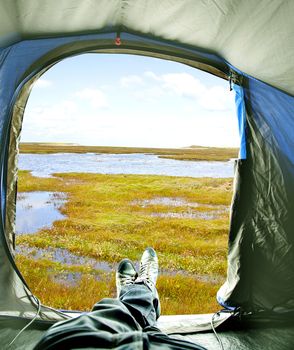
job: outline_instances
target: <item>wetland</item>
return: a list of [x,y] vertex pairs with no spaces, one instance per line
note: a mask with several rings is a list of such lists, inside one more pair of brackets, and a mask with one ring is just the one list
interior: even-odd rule
[[[133,260],[137,266],[143,251],[147,246],[153,246],[157,251],[160,263],[160,276],[158,280],[158,288],[161,299],[163,314],[176,314],[213,312],[220,309],[215,300],[216,292],[225,279],[226,271],[227,241],[229,222],[229,210],[232,193],[232,163],[229,176],[186,176],[162,174],[100,173],[72,169],[57,171],[48,160],[43,162],[49,164],[43,175],[28,166],[19,171],[18,194],[18,207],[22,205],[25,212],[17,212],[17,220],[33,211],[34,203],[30,196],[36,196],[38,210],[55,211],[56,218],[45,213],[36,215],[47,218],[46,223],[42,223],[31,232],[23,229],[17,229],[17,238],[16,261],[29,286],[44,304],[63,309],[80,310],[89,310],[98,299],[105,297],[115,297],[115,269],[120,260],[127,257]],[[197,162],[171,159],[161,159],[182,164],[184,168]],[[63,154],[48,153],[43,155],[37,154],[32,155],[59,157]],[[111,153],[113,163],[113,155],[120,156],[120,154]]]

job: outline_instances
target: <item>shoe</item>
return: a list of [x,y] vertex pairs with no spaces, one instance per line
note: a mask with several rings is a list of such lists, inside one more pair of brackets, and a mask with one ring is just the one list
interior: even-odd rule
[[134,266],[132,262],[128,259],[123,259],[119,264],[117,269],[116,276],[117,297],[119,298],[121,290],[124,286],[127,286],[133,284],[136,279],[138,275]]
[[153,248],[149,247],[144,252],[141,259],[139,273],[136,282],[142,282],[146,284],[152,291],[156,290],[155,286],[157,280],[159,267],[157,254]]

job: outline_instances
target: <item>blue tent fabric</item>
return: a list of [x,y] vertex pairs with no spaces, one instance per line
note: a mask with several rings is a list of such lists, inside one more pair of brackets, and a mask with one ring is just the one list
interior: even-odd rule
[[228,265],[228,278],[225,284],[218,293],[218,300],[225,306],[241,306],[247,309],[259,309],[276,310],[278,304],[280,312],[293,309],[294,282],[293,265],[294,261],[293,234],[294,221],[292,213],[294,212],[293,165],[293,151],[294,147],[293,130],[294,98],[287,94],[268,85],[251,78],[246,78],[243,88],[247,119],[246,136],[247,159],[239,162],[236,173],[236,188],[234,197],[229,242]]
[[291,164],[291,166],[287,169],[294,173],[294,155],[293,151],[294,143],[294,97],[286,93],[254,79],[249,79],[249,85],[246,89],[246,100],[250,102],[251,108],[254,113],[254,120],[260,131],[261,135],[265,142],[272,150],[277,149],[288,159]]
[[239,134],[240,138],[240,142],[239,159],[246,159],[246,114],[245,109],[244,92],[242,86],[241,86],[237,84],[233,84],[233,89],[235,92],[235,99],[236,109],[238,121]]

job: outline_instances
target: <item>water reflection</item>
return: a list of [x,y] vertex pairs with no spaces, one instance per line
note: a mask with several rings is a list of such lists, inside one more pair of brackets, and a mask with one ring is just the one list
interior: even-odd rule
[[135,200],[130,203],[134,205],[139,205],[144,208],[144,207],[160,205],[167,206],[179,207],[184,206],[193,207],[197,207],[201,206],[201,203],[195,202],[189,202],[185,199],[178,197],[153,197],[155,198],[140,200]]
[[[100,272],[106,273],[110,277],[116,271],[118,264],[104,261],[99,261],[91,257],[77,255],[72,253],[66,249],[49,247],[43,248],[30,247],[26,245],[19,245],[16,249],[16,254],[27,256],[32,259],[38,260],[43,259],[49,260],[53,262],[58,262],[64,265],[64,272],[56,273],[53,277],[54,281],[63,284],[73,286],[79,282],[83,275],[84,274],[80,272],[66,271],[66,265],[71,266],[87,266],[94,270],[91,272],[95,278],[97,280],[101,279]],[[224,283],[224,277],[220,275],[203,275],[181,270],[160,269],[160,274],[164,276],[171,276],[180,275],[194,278],[200,281],[208,283]],[[133,261],[134,264],[137,270],[139,270],[139,261]]]
[[82,273],[80,272],[65,272],[61,273],[57,273],[52,276],[51,277],[54,282],[67,286],[73,287],[77,285],[81,279],[82,277]]
[[16,234],[32,234],[43,228],[50,228],[55,220],[64,220],[65,216],[61,214],[59,210],[66,201],[65,193],[55,192],[37,191],[39,192],[21,192],[17,194],[16,217]]
[[99,261],[93,258],[82,256],[76,255],[72,253],[66,249],[49,247],[45,248],[39,248],[31,247],[24,245],[19,245],[16,249],[16,254],[21,254],[27,256],[36,260],[41,259],[45,259],[64,264],[72,266],[89,266],[95,270],[101,270],[105,272],[112,272],[115,268],[115,264],[112,264],[105,261]]
[[158,156],[150,154],[98,154],[88,153],[84,154],[64,153],[56,154],[19,154],[19,168],[22,170],[30,170],[34,176],[43,177],[48,177],[55,173],[77,172],[88,173],[113,174],[135,174],[158,175],[200,177],[207,177],[222,178],[233,177],[234,161],[225,162],[215,161],[187,161],[159,158]]
[[177,212],[157,213],[151,213],[151,216],[156,217],[164,218],[185,219],[194,219],[213,220],[218,219],[228,212],[228,210],[217,210],[219,211],[203,212],[194,212],[190,211],[184,212]]
[[[194,219],[213,220],[221,218],[223,216],[228,214],[230,209],[228,206],[222,205],[210,204],[206,204],[195,202],[190,202],[185,199],[178,197],[155,197],[150,199],[138,200],[133,201],[129,204],[135,205],[139,205],[143,208],[155,206],[182,207],[187,207],[186,211],[178,212],[159,212],[159,211],[149,214],[154,217],[166,218],[187,219]],[[203,210],[195,210],[195,208],[201,209]]]

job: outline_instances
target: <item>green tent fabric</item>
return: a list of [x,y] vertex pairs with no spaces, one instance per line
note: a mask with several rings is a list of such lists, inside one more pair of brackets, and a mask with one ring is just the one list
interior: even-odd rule
[[107,29],[119,28],[128,32],[138,33],[187,45],[209,52],[214,52],[241,71],[267,83],[293,94],[293,58],[292,53],[294,42],[293,37],[294,31],[292,23],[293,11],[293,2],[288,0],[260,1],[209,0],[205,1],[185,0],[179,1],[171,0],[138,0],[65,0],[61,1],[53,0],[25,0],[2,0],[0,16],[0,48],[28,39],[57,37],[95,33]]
[[[44,306],[31,293],[13,260],[14,245],[15,198],[17,179],[17,155],[24,108],[34,82],[51,66],[64,58],[86,52],[145,55],[177,61],[198,68],[225,79],[230,79],[242,90],[241,101],[246,118],[245,143],[247,159],[237,160],[228,247],[228,269],[227,280],[218,293],[218,301],[228,309],[241,310],[241,314],[266,321],[291,323],[294,307],[294,233],[294,180],[294,28],[293,24],[294,2],[290,0],[204,0],[161,0],[0,0],[0,162],[1,166],[0,225],[0,316],[32,319],[37,314],[37,319],[44,322],[62,319],[69,316]],[[117,45],[116,37],[121,38],[121,44]]]

